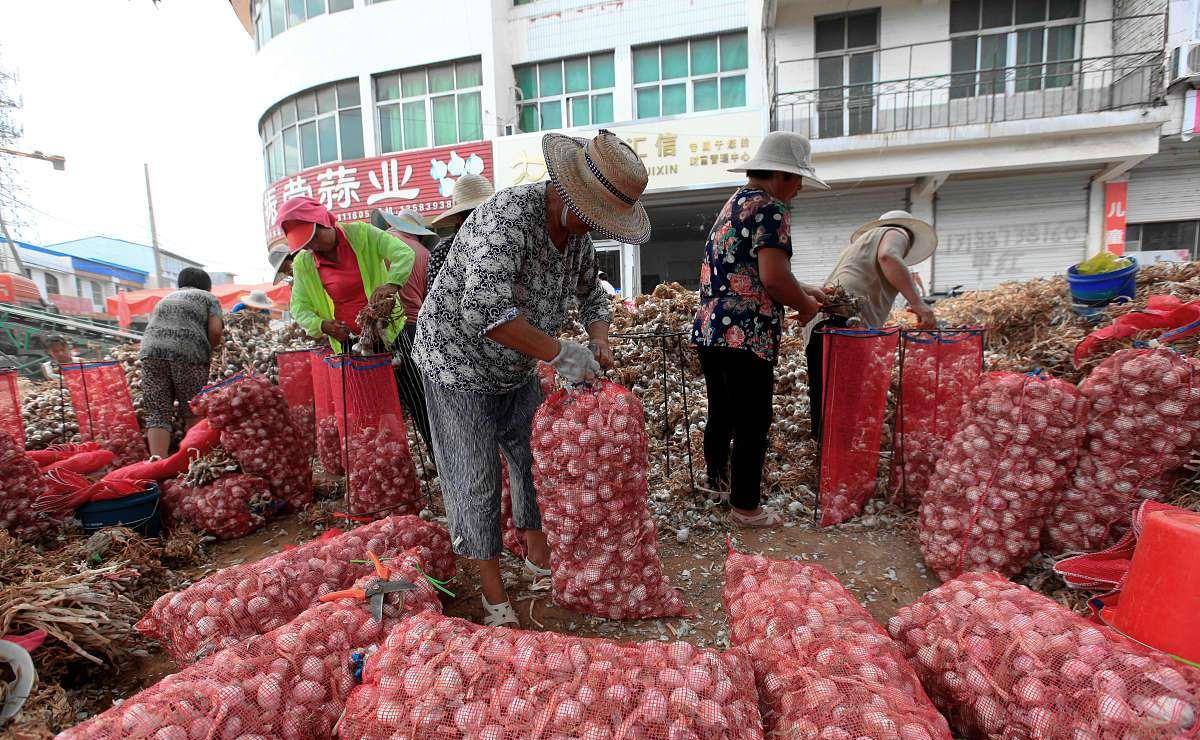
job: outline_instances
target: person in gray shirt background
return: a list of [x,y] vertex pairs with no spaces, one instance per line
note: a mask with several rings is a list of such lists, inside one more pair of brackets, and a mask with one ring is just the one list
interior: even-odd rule
[[223,326],[221,308],[218,300],[211,292],[212,283],[209,274],[198,268],[188,267],[179,272],[178,289],[165,296],[155,307],[142,340],[140,352],[147,442],[152,459],[164,457],[168,454],[177,401],[185,419],[185,429],[197,421],[189,409],[190,402],[208,379],[212,349],[221,345]]

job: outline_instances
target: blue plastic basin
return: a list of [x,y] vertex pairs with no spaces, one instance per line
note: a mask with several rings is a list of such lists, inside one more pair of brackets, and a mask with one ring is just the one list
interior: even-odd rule
[[1100,313],[1104,307],[1119,299],[1132,300],[1136,293],[1136,277],[1139,267],[1137,260],[1131,260],[1132,264],[1122,269],[1095,275],[1082,275],[1077,270],[1078,265],[1071,266],[1066,273],[1075,312],[1088,318]]
[[89,503],[77,508],[76,513],[85,532],[91,533],[108,526],[125,526],[147,537],[158,537],[161,532],[161,517],[158,507],[160,492],[156,483],[149,483],[145,492],[130,495],[120,498]]

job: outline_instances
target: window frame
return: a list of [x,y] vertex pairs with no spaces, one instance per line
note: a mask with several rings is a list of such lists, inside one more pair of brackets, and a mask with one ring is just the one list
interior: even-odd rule
[[[363,157],[366,153],[361,131],[362,102],[358,78],[348,78],[313,87],[295,94],[276,103],[260,119],[259,130],[264,162],[265,178],[268,185],[293,176],[310,168]],[[342,117],[344,113],[356,110],[360,113],[360,153],[355,156],[348,156],[343,147]],[[333,138],[336,150],[334,158],[322,160],[320,148],[320,120],[333,120]],[[301,128],[311,123],[316,127],[317,163],[304,165],[304,149]],[[290,171],[287,165],[284,135],[286,131],[293,131],[297,162],[296,168]],[[360,99],[358,105],[342,105],[338,87],[352,84]],[[327,89],[334,95],[333,108],[325,112],[320,112],[316,103],[317,96]],[[301,117],[298,105],[300,99],[312,95],[314,102],[314,113],[310,116]],[[295,118],[287,124],[282,123],[283,110],[289,105],[293,107]],[[273,151],[279,151],[279,172],[272,168]],[[270,135],[265,134],[269,127],[274,127]]]
[[[874,103],[874,85],[879,81],[880,69],[881,7],[877,7],[822,15],[813,17],[814,37],[814,77],[818,87],[815,125],[820,138],[834,138],[838,136],[857,135],[874,132],[877,124],[877,108]],[[843,25],[843,44],[841,48],[816,52],[816,24],[821,21],[839,19],[846,21]],[[821,60],[841,58],[841,92],[834,107],[835,98],[830,97],[823,101],[820,94],[829,87],[821,84]],[[874,15],[875,40],[873,45],[849,46],[849,18],[862,15]],[[871,81],[866,83],[851,83],[850,78],[852,58],[870,53],[871,61]],[[842,114],[839,134],[827,136],[821,128],[823,119],[822,114],[825,110],[840,110]],[[852,125],[852,109],[870,108],[870,129],[862,132]],[[868,87],[868,94],[864,96],[854,96],[851,89],[860,85]],[[856,100],[866,101],[865,105],[853,105]],[[822,102],[830,107],[822,110]]]
[[[304,11],[304,17],[293,24],[289,19],[288,4],[293,0],[253,0],[251,13],[256,49],[261,49],[267,42],[285,32],[317,17],[345,11],[353,8],[353,2],[347,7],[335,9],[330,9],[330,3],[337,0],[315,0],[321,3],[322,11],[309,14],[309,3],[313,0],[300,0]],[[270,2],[278,2],[282,7],[283,28],[277,31],[273,28],[270,15]],[[260,32],[264,30],[263,21],[265,21],[266,39]]]
[[[57,275],[55,275],[49,271],[43,271],[43,278],[47,294],[63,295],[62,290],[62,286]],[[50,289],[50,284],[53,280],[54,290]]]
[[[1125,250],[1127,254],[1135,254],[1145,251],[1159,251],[1157,250],[1142,250],[1142,244],[1145,234],[1144,230],[1146,226],[1158,226],[1178,224],[1195,224],[1193,232],[1193,243],[1187,247],[1190,259],[1195,260],[1200,252],[1200,219],[1184,219],[1176,221],[1155,221],[1131,223],[1126,225],[1125,236]],[[1133,238],[1131,233],[1135,228],[1137,232],[1137,238]],[[1181,249],[1186,247],[1177,247]]]
[[[1086,0],[1078,0],[1077,16],[1051,20],[1049,16],[1053,0],[1043,0],[1046,10],[1043,20],[1016,24],[1017,0],[1010,0],[1013,24],[982,28],[983,0],[978,0],[980,28],[949,33],[950,73],[949,99],[954,100],[1029,92],[1044,92],[1050,89],[1063,89],[1075,86],[1074,66],[1080,61],[1082,53],[1083,34],[1076,30],[1074,34],[1072,55],[1066,59],[1047,60],[1047,54],[1050,49],[1050,29],[1066,27],[1078,29],[1082,25],[1086,12]],[[1003,67],[981,68],[983,38],[1002,34],[1005,40],[1005,57]],[[1021,33],[1034,30],[1041,31],[1040,61],[1022,65],[1017,62]],[[954,41],[969,38],[974,39],[974,66],[972,70],[955,71],[953,57]],[[1003,89],[994,88],[989,92],[983,92],[985,85],[993,84],[984,81],[985,75],[1002,75]],[[1068,77],[1067,84],[1050,86],[1047,81],[1054,77]],[[1017,84],[1030,79],[1036,80],[1038,86],[1019,90]],[[1037,68],[1037,74],[1018,80],[1021,70]],[[972,82],[957,85],[956,78],[964,78],[972,74]],[[1070,65],[1070,71],[1051,71],[1052,67]],[[956,90],[969,87],[970,94],[955,94]]]
[[[615,60],[615,50],[605,50],[590,53],[521,64],[513,66],[514,88],[523,96],[519,83],[519,70],[527,68],[533,69],[539,95],[528,98],[521,97],[516,101],[517,117],[517,129],[523,133],[528,133],[613,123],[615,119],[615,91],[617,86]],[[568,93],[566,82],[566,63],[582,59],[587,61],[588,89]],[[613,76],[612,86],[592,88],[593,57],[611,57]],[[560,68],[563,90],[557,95],[542,95],[541,67],[556,63]],[[548,128],[544,125],[541,114],[543,105],[558,101],[562,114],[563,125],[556,128]],[[595,121],[595,99],[606,94],[610,96],[610,103],[613,107],[613,117],[606,121]],[[574,121],[571,101],[586,97],[589,105],[589,121],[580,123]],[[538,128],[527,131],[521,124],[522,108],[534,106],[538,121]]]
[[[652,48],[657,48],[658,80],[640,83],[632,81],[633,120],[651,120],[699,112],[703,113],[715,111],[734,110],[749,107],[749,90],[748,79],[750,66],[748,29],[734,29],[718,33],[687,37],[631,47],[631,60],[640,51]],[[720,68],[722,38],[741,34],[747,45],[746,67],[727,71]],[[681,77],[674,77],[667,80],[662,79],[663,49],[680,43],[687,44],[685,53],[688,63],[688,75]],[[717,67],[714,72],[692,75],[692,44],[710,40],[717,41],[716,57]],[[685,84],[685,109],[679,113],[662,113],[662,87]],[[741,106],[722,106],[721,101],[721,88],[723,79],[743,77],[744,101]],[[700,111],[695,110],[695,84],[715,80],[717,87],[717,107]],[[638,110],[638,92],[654,88],[658,90],[659,111],[656,115],[641,117]],[[631,74],[631,80],[636,80],[636,76]]]
[[[486,138],[483,125],[483,70],[481,57],[467,57],[379,73],[371,76],[372,101],[375,126],[375,138],[376,150],[379,155],[480,141]],[[435,142],[433,102],[435,98],[443,98],[448,96],[453,98],[455,118],[455,142],[440,144]],[[480,116],[479,125],[480,139],[460,139],[461,128],[459,118],[459,97],[472,94],[478,95]],[[423,102],[425,130],[425,140],[422,145],[410,147],[406,145],[403,113],[405,106],[419,101]],[[402,145],[398,148],[385,149],[383,140],[384,128],[381,118],[384,108],[397,107],[402,117],[400,133]],[[431,91],[430,74],[433,69],[450,66],[454,76],[453,87],[449,90],[437,92]],[[459,65],[475,64],[479,66],[479,84],[465,87],[458,87]],[[424,92],[416,95],[404,96],[403,77],[416,72],[424,72]],[[396,76],[399,97],[379,100],[378,82],[388,76]]]

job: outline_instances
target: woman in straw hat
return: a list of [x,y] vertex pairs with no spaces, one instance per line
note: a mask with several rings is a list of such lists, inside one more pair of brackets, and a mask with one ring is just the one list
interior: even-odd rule
[[709,492],[732,505],[731,521],[744,527],[770,527],[782,523],[778,513],[761,506],[760,486],[772,415],[774,373],[785,307],[798,309],[802,323],[814,316],[825,296],[820,288],[798,282],[791,273],[790,202],[805,184],[827,190],[812,168],[808,140],[792,132],[772,132],[765,138],[754,158],[732,171],[747,173],[747,183],[736,190],[722,208],[709,234],[700,273],[699,307],[693,324],[692,343],[697,346],[706,381],[709,409],[704,442]]
[[452,207],[430,222],[430,227],[436,229],[448,228],[451,233],[438,241],[437,245],[430,249],[430,260],[427,283],[431,286],[439,273],[455,237],[466,219],[474,209],[495,195],[494,187],[484,176],[467,173],[456,180],[452,192]]
[[274,307],[274,303],[263,290],[253,290],[241,296],[239,302],[232,307],[231,313],[239,313],[243,311],[250,310],[256,311],[263,314],[269,314]]
[[[535,576],[548,576],[548,552],[533,487],[530,441],[533,416],[542,399],[535,361],[548,361],[568,384],[591,380],[614,360],[608,340],[610,315],[608,298],[598,283],[596,261],[589,230],[626,243],[641,244],[650,237],[649,219],[639,199],[647,184],[647,173],[638,156],[612,132],[604,131],[590,141],[549,133],[542,141],[550,181],[516,186],[500,191],[467,217],[419,316],[414,358],[423,375],[435,452],[455,553],[478,562],[487,625],[518,624],[502,583],[498,560],[502,545],[500,515],[501,467],[496,451],[498,445],[508,463],[514,521],[524,534],[529,554],[524,567]],[[591,340],[590,347],[554,337],[575,305]]]
[[855,317],[870,327],[882,326],[887,320],[897,295],[902,294],[917,317],[919,328],[934,328],[936,323],[932,309],[922,300],[911,267],[931,257],[937,245],[937,236],[932,226],[902,210],[893,210],[858,228],[851,237],[851,243],[843,250],[834,269],[824,284],[828,288],[841,287],[857,304],[857,318],[848,307],[831,307],[825,312],[829,316],[815,325],[806,348],[813,439],[820,440],[822,416],[823,337],[817,333],[819,329],[844,327]]

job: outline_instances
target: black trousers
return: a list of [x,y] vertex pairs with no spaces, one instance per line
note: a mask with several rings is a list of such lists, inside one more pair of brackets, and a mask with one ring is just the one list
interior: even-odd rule
[[706,382],[709,414],[704,436],[705,459],[710,484],[719,486],[727,481],[730,486],[730,504],[738,509],[753,510],[761,503],[761,482],[773,413],[774,365],[747,350],[733,349],[699,348],[699,358]]
[[822,390],[822,384],[824,367],[823,344],[824,335],[818,334],[818,330],[824,328],[845,328],[848,324],[848,318],[835,316],[820,321],[815,325],[806,348],[806,360],[809,390],[811,429],[812,438],[819,443],[821,438],[822,410],[823,397]]
[[420,374],[412,359],[412,351],[417,328],[415,322],[407,322],[395,341],[394,349],[401,354],[403,360],[401,365],[394,369],[401,403],[417,427],[417,431],[431,456],[432,452],[429,419],[424,390]]

